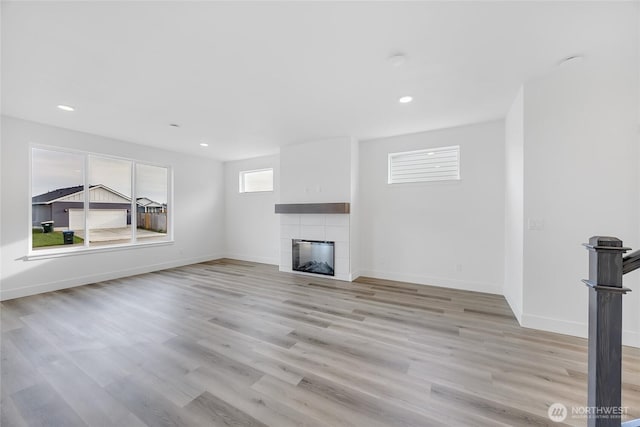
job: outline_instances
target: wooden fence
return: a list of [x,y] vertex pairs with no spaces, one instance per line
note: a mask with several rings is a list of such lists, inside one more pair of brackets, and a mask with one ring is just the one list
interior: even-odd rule
[[166,233],[167,229],[167,212],[161,213],[137,213],[137,228],[140,228],[153,231],[159,232]]

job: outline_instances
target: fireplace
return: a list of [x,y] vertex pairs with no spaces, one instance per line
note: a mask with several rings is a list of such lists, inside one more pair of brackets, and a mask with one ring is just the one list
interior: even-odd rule
[[335,259],[334,250],[335,242],[329,241],[318,241],[310,240],[292,239],[292,270],[325,275],[334,276],[334,271]]

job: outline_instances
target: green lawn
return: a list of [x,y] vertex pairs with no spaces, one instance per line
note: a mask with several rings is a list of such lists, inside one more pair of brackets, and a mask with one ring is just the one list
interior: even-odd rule
[[[63,235],[61,231],[56,231],[48,233],[43,233],[41,229],[32,229],[33,244],[33,248],[63,245]],[[78,237],[74,235],[74,244],[83,242],[83,239]]]

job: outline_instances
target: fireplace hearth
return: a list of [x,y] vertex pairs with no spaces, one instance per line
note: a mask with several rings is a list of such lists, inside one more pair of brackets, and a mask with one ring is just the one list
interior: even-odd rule
[[334,271],[335,259],[334,250],[335,242],[329,241],[318,241],[310,240],[292,239],[292,269],[296,271],[332,276],[334,276]]

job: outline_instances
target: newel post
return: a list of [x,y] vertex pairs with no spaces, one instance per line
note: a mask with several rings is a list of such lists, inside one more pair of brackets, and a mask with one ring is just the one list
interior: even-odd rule
[[593,236],[589,239],[589,243],[585,245],[589,251],[589,280],[582,280],[589,288],[589,332],[588,355],[588,406],[589,410],[588,427],[621,427],[621,378],[622,348],[622,295],[630,290],[622,287],[623,273],[623,254],[630,248],[625,248],[621,240],[614,237]]

